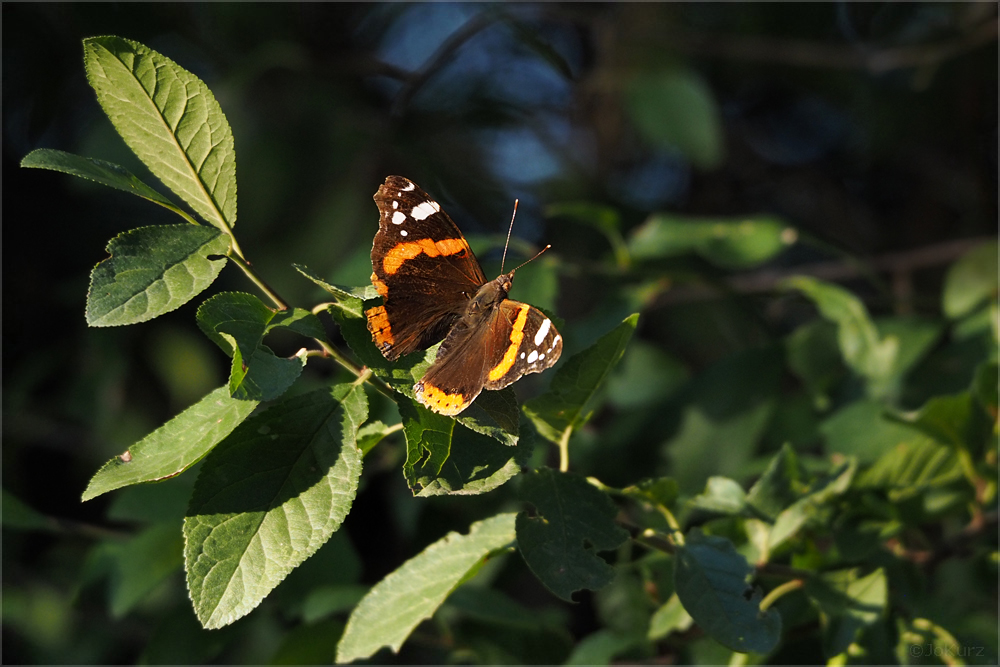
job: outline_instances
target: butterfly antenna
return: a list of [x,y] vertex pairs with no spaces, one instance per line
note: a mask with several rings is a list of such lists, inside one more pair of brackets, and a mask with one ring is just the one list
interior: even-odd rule
[[505,260],[506,253],[508,248],[512,230],[514,219],[516,215],[518,204],[519,199],[515,199],[514,208],[506,242],[502,258],[501,269],[500,271],[503,275],[503,268]]
[[528,263],[529,263],[535,259],[546,251],[551,248],[551,244],[547,245],[534,256],[530,259],[524,262],[513,270],[512,273],[516,271]]

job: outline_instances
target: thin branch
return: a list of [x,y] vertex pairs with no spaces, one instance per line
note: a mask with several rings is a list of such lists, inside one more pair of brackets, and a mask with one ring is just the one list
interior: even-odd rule
[[869,277],[871,272],[897,274],[953,262],[976,246],[993,241],[993,237],[967,238],[920,248],[884,254],[865,261],[829,261],[802,265],[788,269],[769,269],[733,276],[725,280],[720,287],[704,284],[679,286],[666,291],[657,298],[655,306],[698,301],[717,298],[721,292],[728,291],[747,294],[773,291],[781,282],[794,275],[807,275],[827,281],[842,281]]

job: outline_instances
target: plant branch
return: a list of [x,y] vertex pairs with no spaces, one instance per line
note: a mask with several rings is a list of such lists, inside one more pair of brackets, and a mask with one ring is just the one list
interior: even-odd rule
[[793,40],[693,32],[686,30],[668,31],[662,40],[677,50],[688,54],[750,62],[793,66],[838,69],[862,69],[874,73],[936,65],[998,39],[998,21],[993,17],[957,37],[935,43],[901,47],[875,48],[862,46],[831,44],[802,40]]

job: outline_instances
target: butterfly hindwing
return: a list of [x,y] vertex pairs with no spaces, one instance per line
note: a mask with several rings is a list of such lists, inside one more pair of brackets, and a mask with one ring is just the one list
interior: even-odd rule
[[444,340],[434,362],[414,388],[417,399],[434,412],[456,416],[472,403],[483,389],[501,389],[528,373],[540,372],[552,366],[561,354],[562,340],[549,318],[532,306],[506,298],[515,273],[511,272],[487,282],[478,261],[456,225],[434,200],[408,179],[390,175],[374,196],[381,215],[372,250],[372,281],[384,303],[366,310],[369,331],[383,355],[390,360]]

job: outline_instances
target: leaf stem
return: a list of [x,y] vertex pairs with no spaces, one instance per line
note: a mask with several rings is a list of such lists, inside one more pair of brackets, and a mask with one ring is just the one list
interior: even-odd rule
[[780,585],[767,594],[761,602],[759,607],[762,612],[766,611],[773,603],[786,594],[803,587],[805,582],[801,579],[794,579]]
[[268,296],[275,305],[281,310],[287,310],[289,306],[263,279],[258,276],[244,257],[239,249],[234,236],[230,232],[231,242],[231,249],[227,257],[232,260],[263,293]]
[[560,464],[559,468],[560,472],[568,472],[569,464],[569,440],[573,430],[572,425],[568,425],[560,437],[559,447],[560,457]]

